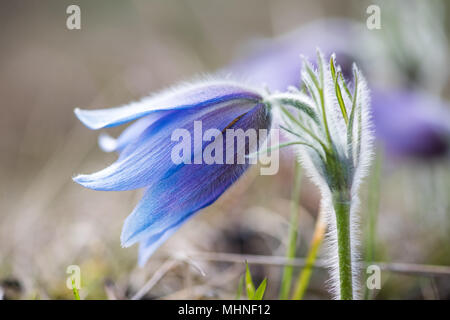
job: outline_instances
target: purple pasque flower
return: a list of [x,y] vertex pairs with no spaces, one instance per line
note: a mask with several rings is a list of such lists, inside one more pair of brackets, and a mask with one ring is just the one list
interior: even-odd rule
[[360,26],[348,20],[340,19],[326,19],[314,22],[279,37],[271,39],[260,39],[247,48],[241,56],[236,58],[225,70],[246,79],[250,83],[260,86],[265,85],[271,90],[285,91],[290,86],[299,86],[301,79],[301,72],[302,62],[300,55],[311,58],[315,58],[318,47],[326,57],[334,53],[339,59],[339,64],[342,68],[344,78],[352,78],[352,63],[359,63],[354,54],[358,50],[357,45],[360,34]]
[[446,155],[450,148],[450,132],[447,124],[450,123],[449,104],[431,95],[410,87],[404,89],[400,86],[390,86],[385,84],[386,76],[380,77],[379,69],[389,69],[385,62],[389,58],[376,51],[378,40],[361,24],[345,19],[325,19],[306,25],[295,31],[277,38],[260,42],[245,56],[232,63],[228,68],[235,76],[239,76],[256,85],[265,85],[271,90],[278,90],[283,91],[290,86],[301,86],[300,74],[299,70],[301,62],[300,54],[308,57],[314,56],[316,48],[320,47],[326,56],[335,52],[345,78],[349,78],[351,74],[351,64],[354,60],[363,69],[368,71],[367,76],[372,92],[372,100],[373,120],[378,141],[385,147],[388,155],[399,157],[427,158]]
[[375,127],[376,135],[384,145],[388,153],[393,156],[414,156],[418,158],[429,158],[443,155],[448,152],[450,140],[450,107],[447,103],[436,97],[419,90],[387,90],[375,89],[372,93],[372,103],[377,107],[373,109],[373,116],[375,123]]
[[[174,140],[172,135],[175,130],[183,130],[195,136],[194,123],[200,121],[205,132],[210,129],[223,133],[227,129],[257,130],[270,128],[271,116],[267,106],[264,102],[263,93],[253,88],[229,81],[208,81],[183,86],[116,108],[97,110],[74,110],[77,116],[89,129],[99,129],[111,127],[137,120],[116,139],[106,136],[100,136],[100,145],[106,151],[119,151],[118,160],[101,171],[88,175],[80,175],[74,178],[76,182],[89,189],[113,191],[145,188],[144,196],[125,221],[121,237],[122,246],[127,247],[139,241],[139,264],[143,265],[154,251],[189,218],[201,209],[211,204],[227,190],[245,171],[250,165],[248,157],[243,163],[237,161],[217,162],[210,164],[193,162],[174,163],[171,150],[180,142]],[[228,148],[226,134],[219,140],[217,135],[208,141],[203,140],[200,144],[189,144],[192,158],[214,142]],[[256,148],[247,142],[242,145],[233,142],[234,158],[241,152],[247,154]]]

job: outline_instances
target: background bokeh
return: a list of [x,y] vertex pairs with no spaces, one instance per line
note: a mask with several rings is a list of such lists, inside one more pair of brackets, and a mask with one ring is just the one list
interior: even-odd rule
[[[140,197],[140,191],[120,192],[94,192],[73,183],[71,177],[78,173],[94,172],[115,160],[115,155],[102,153],[97,144],[98,132],[88,130],[74,117],[73,108],[99,108],[120,105],[180,81],[220,69],[229,64],[252,39],[275,37],[314,20],[330,17],[348,17],[364,22],[367,17],[365,11],[370,2],[358,1],[240,0],[140,1],[1,1],[0,8],[0,286],[4,299],[51,299],[72,298],[72,292],[66,288],[66,266],[80,265],[82,273],[82,297],[86,299],[131,298],[172,254],[188,252],[234,253],[243,255],[240,263],[209,261],[193,258],[175,266],[146,294],[145,298],[234,298],[246,255],[284,256],[292,185],[293,158],[288,152],[282,153],[281,171],[275,176],[259,176],[255,167],[213,205],[200,213],[163,245],[143,269],[136,266],[137,247],[122,249],[119,239],[122,223]],[[385,155],[380,183],[380,207],[376,227],[376,246],[375,257],[377,261],[450,266],[450,181],[449,158],[427,159],[391,158]],[[380,299],[450,299],[450,277],[383,272],[382,287],[374,296]],[[303,257],[308,249],[317,216],[319,196],[316,189],[305,179],[302,183],[298,257]],[[255,264],[250,266],[257,282],[268,276],[267,298],[277,298],[281,271],[280,266]],[[306,299],[330,299],[324,283],[327,278],[326,270],[316,269]],[[81,30],[67,30],[66,25],[66,7],[77,3],[81,8]],[[440,12],[445,18],[444,30],[448,37],[450,2],[444,1]],[[450,99],[450,81],[443,79],[441,94],[444,99]],[[363,202],[361,213],[364,221],[368,206]],[[114,128],[108,132],[116,136],[121,129]]]

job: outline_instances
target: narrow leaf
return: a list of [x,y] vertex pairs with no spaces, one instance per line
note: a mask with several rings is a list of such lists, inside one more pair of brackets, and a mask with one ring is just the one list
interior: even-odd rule
[[293,141],[295,142],[290,142],[281,144],[267,148],[263,150],[259,150],[250,154],[245,157],[250,158],[251,158],[261,154],[263,154],[279,149],[289,146],[294,145],[300,144],[310,146],[310,145],[304,142],[298,141]]
[[330,68],[333,80],[337,79],[336,78],[336,73],[334,59],[335,58],[334,53],[332,56],[331,54],[330,61]]
[[265,278],[261,283],[259,287],[257,289],[251,300],[262,300],[266,289],[267,283],[267,278]]
[[318,91],[319,89],[320,91],[320,84],[319,84],[317,76],[307,61],[305,59],[304,63],[304,67],[303,67],[307,72],[310,78],[316,87]]
[[250,271],[247,262],[245,262],[246,264],[246,273],[245,277],[246,287],[247,296],[250,300],[254,298],[253,297],[255,293],[255,288]]
[[346,124],[347,126],[348,124],[348,117],[345,105],[343,99],[341,91],[337,77],[334,77],[335,89],[336,96],[341,110],[342,115]]
[[323,57],[320,51],[318,49],[317,52],[317,57],[319,73],[319,77],[321,88],[322,90],[324,87],[324,64]]
[[343,74],[341,73],[339,73],[339,76],[340,78],[346,93],[349,99],[352,100],[352,95],[347,85],[345,79],[344,81]]
[[320,144],[325,151],[325,152],[328,150],[324,143],[312,132],[308,129],[293,116],[286,108],[282,107],[281,108],[282,112],[288,117],[290,121],[297,125],[305,132],[309,135]]
[[305,103],[299,100],[293,99],[283,98],[285,99],[281,99],[281,103],[289,105],[303,112],[317,124],[319,124],[319,121],[318,116],[314,109]]
[[237,292],[235,298],[235,300],[240,300],[240,298],[242,294],[244,282],[244,278],[242,275],[239,280]]
[[352,104],[352,109],[350,115],[349,123],[347,129],[347,140],[348,152],[348,156],[350,160],[350,163],[353,163],[353,147],[354,147],[352,142],[353,140],[353,133],[354,119],[355,111],[357,107],[357,96],[358,84],[358,80],[356,72],[355,72],[354,76],[354,80],[355,86]]

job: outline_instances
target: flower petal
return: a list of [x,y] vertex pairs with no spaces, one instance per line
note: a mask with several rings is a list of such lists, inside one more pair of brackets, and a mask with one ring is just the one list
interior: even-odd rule
[[176,225],[172,228],[170,228],[163,232],[155,235],[152,235],[146,239],[140,242],[138,256],[138,265],[143,267],[152,254],[171,236],[179,229],[184,221],[182,221]]
[[116,126],[142,117],[159,110],[168,110],[181,109],[200,108],[227,101],[239,99],[250,100],[261,100],[261,97],[256,90],[245,88],[241,85],[230,82],[216,81],[209,81],[204,83],[189,85],[173,90],[168,90],[157,95],[145,98],[140,101],[131,103],[121,107],[95,110],[82,110],[77,108],[74,111],[79,120],[84,123],[87,127],[94,130],[104,128]]
[[[170,235],[173,229],[177,228],[192,215],[201,209],[211,204],[231,186],[244,172],[248,167],[250,163],[238,164],[232,164],[192,164],[179,166],[175,171],[148,189],[143,198],[131,214],[126,220],[122,231],[121,240],[123,246],[127,247],[139,241],[145,241],[145,247],[151,247],[151,253]],[[241,128],[245,131],[249,128],[259,129],[268,128],[271,120],[264,106],[259,105],[236,122],[229,128]],[[244,148],[247,155],[251,147],[247,142]],[[226,136],[221,143],[226,144]],[[238,152],[235,145],[234,154]]]
[[150,114],[138,120],[132,124],[121,133],[117,139],[115,139],[110,136],[106,134],[100,134],[99,139],[99,145],[102,150],[106,152],[119,151],[123,150],[129,143],[135,140],[149,127],[158,120],[167,115],[171,111],[158,111]]
[[[203,131],[212,128],[221,130],[235,119],[253,108],[256,103],[229,101],[198,110],[194,109],[172,111],[167,115],[158,120],[145,130],[137,140],[127,146],[122,152],[118,160],[108,167],[96,173],[88,175],[80,175],[74,178],[74,181],[88,188],[106,191],[132,190],[148,186],[157,181],[171,168],[176,167],[171,158],[171,150],[180,142],[171,140],[172,131],[182,128],[187,129],[193,137],[194,120],[202,120]],[[196,145],[192,142],[192,148]],[[199,150],[193,150],[192,154]]]

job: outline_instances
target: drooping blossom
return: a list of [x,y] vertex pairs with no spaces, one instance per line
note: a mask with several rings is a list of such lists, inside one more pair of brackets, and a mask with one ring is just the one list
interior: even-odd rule
[[[188,219],[198,211],[210,205],[228,189],[246,170],[250,165],[248,159],[243,163],[236,161],[217,163],[191,162],[173,163],[172,150],[179,142],[172,139],[172,132],[182,129],[194,136],[195,122],[201,122],[203,131],[212,130],[219,133],[229,129],[255,130],[271,128],[271,116],[261,91],[237,83],[226,81],[207,81],[194,84],[184,85],[118,108],[94,110],[74,110],[77,116],[88,128],[96,130],[120,125],[136,120],[116,139],[103,135],[99,138],[100,146],[106,151],[117,151],[119,155],[118,159],[108,167],[93,174],[75,176],[74,181],[89,189],[111,191],[130,190],[144,188],[145,192],[142,199],[125,221],[121,237],[122,246],[127,247],[139,242],[139,264],[143,265],[154,251]],[[185,157],[195,157],[213,144],[220,144],[220,147],[228,148],[226,134],[221,140],[218,134],[198,144],[192,143],[189,148],[191,153]],[[241,152],[247,154],[254,151],[258,147],[247,142],[243,145],[232,144],[231,154],[234,158]]]

